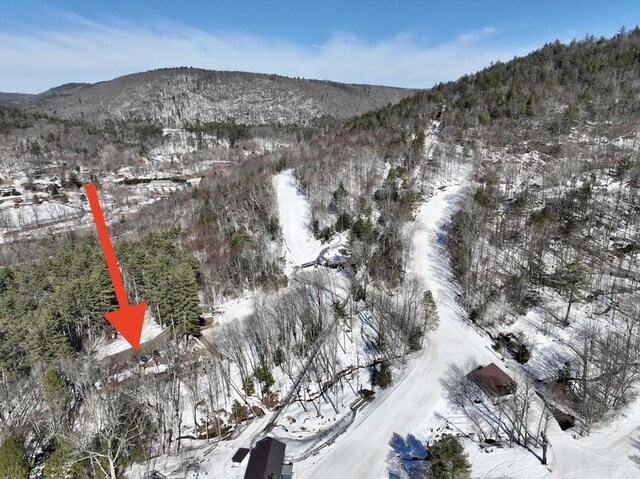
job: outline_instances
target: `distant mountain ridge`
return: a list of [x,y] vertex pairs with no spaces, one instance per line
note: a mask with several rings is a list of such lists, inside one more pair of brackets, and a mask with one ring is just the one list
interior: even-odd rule
[[169,127],[181,126],[187,123],[232,121],[251,125],[274,124],[307,124],[315,119],[327,116],[342,119],[395,103],[417,91],[393,87],[339,83],[328,81],[299,79],[274,75],[240,72],[215,71],[184,67],[156,70],[132,74],[95,84],[71,83],[59,86],[37,95],[0,93],[0,102],[18,106],[29,111],[37,111],[65,118],[80,119],[102,125],[107,121],[149,121]]

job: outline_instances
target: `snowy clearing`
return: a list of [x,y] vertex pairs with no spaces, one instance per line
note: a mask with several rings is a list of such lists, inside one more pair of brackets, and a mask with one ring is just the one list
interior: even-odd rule
[[292,170],[287,170],[275,176],[273,180],[276,191],[280,221],[284,243],[283,250],[286,261],[285,274],[290,275],[294,267],[310,261],[316,260],[323,249],[321,242],[313,237],[309,224],[311,216],[311,210],[307,198],[299,189]]
[[[96,358],[101,359],[131,348],[130,344],[119,334],[116,339],[110,342],[103,341],[96,349]],[[144,321],[140,342],[141,346],[146,342],[151,340],[159,335],[164,331],[161,325],[155,321],[155,320],[147,308]]]

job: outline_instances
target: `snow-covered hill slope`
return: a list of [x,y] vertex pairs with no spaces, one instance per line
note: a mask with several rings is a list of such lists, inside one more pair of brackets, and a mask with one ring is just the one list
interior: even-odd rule
[[418,212],[413,241],[412,268],[432,292],[437,303],[440,324],[436,332],[430,335],[420,356],[407,370],[405,375],[389,390],[380,392],[376,400],[356,420],[349,431],[334,444],[323,456],[309,459],[310,464],[299,465],[296,470],[299,478],[341,477],[356,479],[386,477],[386,459],[390,450],[389,442],[394,433],[405,435],[411,432],[419,421],[428,414],[441,399],[441,389],[440,380],[452,363],[462,363],[470,359],[480,363],[487,363],[497,359],[487,348],[489,341],[481,336],[462,320],[463,313],[456,303],[456,293],[443,248],[437,239],[441,229],[454,211],[460,186],[448,188],[423,205]]
[[277,197],[279,215],[283,238],[283,250],[286,261],[285,273],[289,275],[293,267],[315,260],[320,253],[323,247],[319,240],[315,239],[309,227],[311,215],[311,210],[307,199],[298,187],[297,182],[293,174],[293,170],[287,170],[274,177],[273,181]]
[[[434,196],[419,209],[414,227],[411,270],[424,281],[426,287],[432,291],[437,304],[440,323],[436,331],[429,335],[421,355],[407,368],[406,373],[391,389],[379,392],[375,401],[358,416],[349,430],[324,452],[296,465],[296,477],[308,479],[338,477],[353,479],[392,478],[404,477],[389,469],[388,459],[396,454],[390,444],[395,434],[405,437],[412,434],[424,438],[431,427],[454,413],[443,395],[442,380],[453,365],[498,363],[503,368],[507,368],[490,349],[491,340],[464,320],[465,313],[458,305],[458,293],[442,240],[444,231],[460,197],[461,186],[452,186]],[[636,401],[621,417],[606,427],[600,427],[587,438],[575,439],[568,433],[562,431],[554,421],[549,427],[550,457],[548,468],[540,463],[530,452],[520,447],[496,449],[490,454],[483,452],[472,441],[465,441],[473,468],[473,476],[498,478],[505,477],[532,478],[544,477],[563,478],[631,478],[640,476],[640,401]]]
[[[245,124],[303,124],[320,117],[348,118],[396,102],[412,94],[415,90],[381,86],[346,84],[332,82],[289,78],[277,75],[214,71],[191,68],[169,68],[133,74],[89,85],[83,84],[76,87],[51,90],[42,94],[18,98],[21,106],[32,111],[40,111],[66,118],[82,118],[91,122],[101,123],[108,119],[113,121],[144,119],[170,126],[188,123],[232,120]],[[16,101],[16,95],[8,95],[9,101]]]

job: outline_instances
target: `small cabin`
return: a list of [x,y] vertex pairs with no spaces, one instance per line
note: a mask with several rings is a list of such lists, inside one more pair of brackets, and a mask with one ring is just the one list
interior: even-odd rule
[[491,400],[495,404],[501,402],[510,396],[515,393],[517,385],[515,381],[494,363],[484,366],[480,366],[468,374],[468,378],[476,384]]

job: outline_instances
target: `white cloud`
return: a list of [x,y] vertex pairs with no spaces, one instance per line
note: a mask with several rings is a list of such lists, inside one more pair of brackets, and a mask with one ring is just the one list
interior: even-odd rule
[[347,32],[335,32],[324,43],[305,45],[239,32],[207,32],[182,25],[170,24],[143,26],[118,21],[102,24],[73,15],[65,15],[62,28],[0,32],[0,91],[39,92],[66,82],[95,82],[130,73],[171,66],[189,66],[220,70],[241,70],[358,83],[382,84],[418,88],[427,88],[440,81],[452,80],[463,74],[478,70],[496,60],[506,60],[529,51],[533,46],[515,45],[497,48],[489,44],[488,38],[497,34],[496,28],[490,27],[458,35],[455,40],[429,46],[407,33],[374,43],[366,42]]
[[491,36],[497,32],[496,28],[492,27],[485,27],[478,31],[472,31],[463,33],[458,35],[457,39],[459,43],[471,42],[476,41]]

